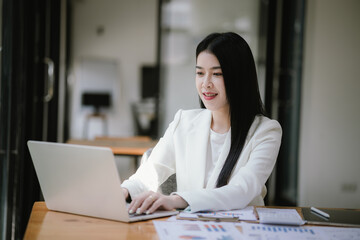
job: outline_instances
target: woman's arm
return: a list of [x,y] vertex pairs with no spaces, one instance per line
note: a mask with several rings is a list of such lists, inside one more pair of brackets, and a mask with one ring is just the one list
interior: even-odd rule
[[122,187],[127,189],[129,195],[134,199],[139,195],[145,192],[151,191],[156,192],[161,184],[171,175],[175,172],[175,159],[173,138],[173,134],[179,121],[181,117],[181,109],[176,114],[174,120],[170,124],[163,137],[159,141],[152,151],[151,155],[150,155],[148,160],[140,166],[134,175],[133,175],[127,180],[122,183]]

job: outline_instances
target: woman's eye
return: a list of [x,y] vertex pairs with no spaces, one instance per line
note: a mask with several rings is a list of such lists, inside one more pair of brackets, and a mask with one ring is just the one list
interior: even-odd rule
[[215,73],[212,75],[217,76],[222,76],[222,73]]
[[196,72],[197,75],[202,76],[204,74],[201,72]]

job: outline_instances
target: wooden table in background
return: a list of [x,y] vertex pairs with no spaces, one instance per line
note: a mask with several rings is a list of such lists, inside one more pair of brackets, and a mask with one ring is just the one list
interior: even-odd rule
[[128,156],[133,156],[138,157],[143,155],[149,148],[153,148],[157,144],[158,140],[152,140],[147,137],[137,137],[121,138],[103,137],[99,137],[92,140],[71,139],[66,143],[73,144],[86,145],[107,147],[111,148],[115,155]]

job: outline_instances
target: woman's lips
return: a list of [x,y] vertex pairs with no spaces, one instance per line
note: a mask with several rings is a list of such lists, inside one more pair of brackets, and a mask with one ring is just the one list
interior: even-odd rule
[[215,98],[218,94],[216,93],[208,92],[204,92],[203,95],[204,99],[207,100],[211,100]]

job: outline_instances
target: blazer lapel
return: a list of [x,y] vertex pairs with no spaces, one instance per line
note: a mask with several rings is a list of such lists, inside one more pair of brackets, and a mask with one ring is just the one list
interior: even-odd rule
[[210,131],[211,117],[211,112],[205,109],[192,123],[191,129],[187,135],[186,140],[186,152],[185,159],[188,173],[187,186],[191,186],[192,190],[193,188],[200,189],[204,188],[204,184],[207,152]]

